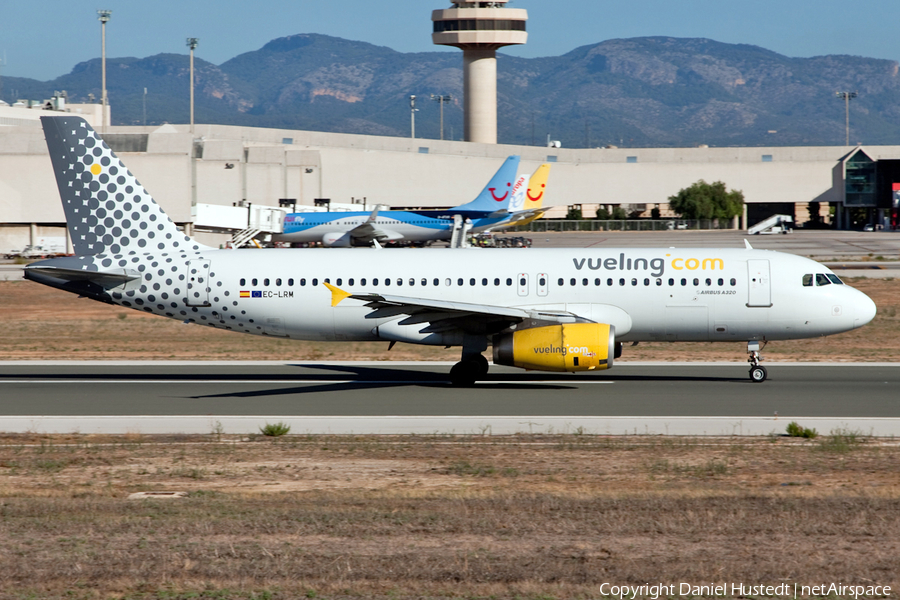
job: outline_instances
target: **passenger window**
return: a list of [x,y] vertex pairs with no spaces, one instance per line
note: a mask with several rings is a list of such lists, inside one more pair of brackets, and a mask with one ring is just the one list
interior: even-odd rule
[[512,280],[511,278],[507,278],[506,283],[507,286],[512,286]]
[[586,278],[585,277],[582,281],[582,285],[584,286],[588,286],[589,284],[589,280]]
[[607,283],[608,286],[612,286],[614,285],[614,281],[612,278],[608,278]]
[[317,286],[318,284],[318,280],[317,278],[313,278],[312,281],[312,286]]
[[474,278],[470,278],[469,284],[471,285],[469,286],[475,286],[476,284],[476,279]]
[[595,278],[594,283],[595,286],[601,286],[602,282],[603,281],[599,278]]
[[736,280],[735,278],[731,278],[730,280],[730,284],[732,287],[736,285]]
[[559,278],[558,281],[558,286],[563,286],[564,284],[564,280],[563,278]]
[[384,285],[386,286],[390,286],[391,282],[390,278],[385,278],[384,281]]
[[463,286],[464,284],[464,280],[461,278],[459,278],[458,281],[458,286]]
[[843,285],[843,283],[837,275],[833,274],[826,274],[829,280],[831,280],[833,284]]
[[289,287],[293,287],[294,283],[294,279],[293,278],[289,278],[288,281],[288,285]]
[[402,286],[403,284],[402,278],[397,277],[397,286]]
[[424,278],[424,276],[421,280],[421,285],[423,286],[427,286],[427,278]]
[[[494,284],[495,286],[499,286],[500,284],[500,280],[499,278],[495,278],[494,280]],[[541,285],[544,285],[543,280],[544,282],[543,278],[541,281],[542,281]]]
[[349,278],[351,279],[348,279],[348,286],[352,287],[353,286],[354,286],[355,281],[353,278]]
[[434,278],[433,280],[433,284],[435,287],[439,286],[439,280],[438,278]]
[[279,278],[278,277],[275,281],[275,285],[279,287],[281,286],[282,282],[283,281]]
[[452,281],[450,278],[446,278],[445,281],[445,285],[449,287],[452,286]]
[[802,285],[805,287],[812,287],[813,285],[813,275],[811,274],[805,274],[802,278]]
[[339,286],[343,285],[342,284],[342,279],[340,278],[339,277],[336,281],[336,285]]
[[267,278],[263,280],[264,286],[267,287],[270,285],[270,280]]
[[305,278],[301,278],[299,282],[301,287],[306,285],[306,280]]
[[488,280],[487,278],[483,278],[482,280],[482,284],[483,286],[487,286],[488,284]]
[[362,286],[366,286],[366,280],[367,279],[363,278],[360,281],[360,285]]
[[832,283],[825,274],[816,274],[816,286],[822,286],[829,285]]
[[252,287],[253,285],[254,287],[258,285],[258,280],[255,278],[251,280]]
[[644,284],[645,286],[649,286],[650,284],[650,280],[649,278],[645,278],[644,280]]
[[410,278],[409,281],[409,286],[414,286],[415,284],[415,280],[414,278]]
[[522,277],[521,279],[520,277],[519,285],[524,287],[525,285],[526,287],[527,282],[526,278]]
[[662,286],[662,279],[658,278],[656,280],[656,285],[658,286]]
[[706,278],[705,282],[706,286],[710,286],[712,285],[712,281],[710,278]]
[[241,278],[240,281],[240,286],[245,286],[246,284],[246,282],[245,278]]
[[636,278],[632,278],[632,286],[637,286],[638,284],[638,280]]
[[619,283],[620,286],[625,286],[626,282],[627,281],[623,278],[620,278]]
[[575,286],[576,284],[576,280],[575,278],[571,278],[570,280],[570,284],[571,286]]
[[673,278],[669,278],[668,283],[668,284],[670,287],[675,285],[675,281]]
[[[331,282],[330,278],[325,278],[323,281],[330,284]],[[268,285],[268,283],[265,284]]]
[[681,282],[681,286],[686,286],[687,284],[687,280],[684,278],[682,278],[680,284]]
[[723,286],[724,284],[724,280],[721,278],[720,277],[717,281],[718,286]]
[[693,285],[698,287],[700,282],[698,278],[694,278],[693,281]]
[[379,284],[379,279],[377,278],[373,278],[373,286],[378,286]]

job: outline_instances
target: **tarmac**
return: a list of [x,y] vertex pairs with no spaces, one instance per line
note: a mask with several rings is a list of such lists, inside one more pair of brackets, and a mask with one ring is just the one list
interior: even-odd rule
[[612,370],[593,374],[546,374],[494,366],[485,380],[470,388],[452,388],[447,377],[451,363],[397,362],[80,362],[0,362],[0,430],[8,432],[109,433],[208,433],[217,429],[230,433],[253,434],[267,423],[286,422],[294,433],[388,434],[559,433],[706,435],[780,435],[791,420],[826,433],[836,429],[883,436],[900,436],[900,363],[768,363],[769,379],[762,384],[749,381],[746,363],[618,363]]

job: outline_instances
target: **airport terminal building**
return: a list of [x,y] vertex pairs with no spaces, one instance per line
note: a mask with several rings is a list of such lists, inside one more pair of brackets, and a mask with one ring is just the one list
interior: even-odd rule
[[[309,207],[324,199],[369,210],[378,204],[401,208],[450,207],[473,199],[509,154],[522,155],[520,173],[532,173],[543,161],[552,163],[544,205],[558,207],[547,216],[561,218],[569,205],[583,205],[586,219],[594,216],[589,207],[599,205],[626,205],[633,211],[662,205],[664,215],[668,197],[699,180],[723,181],[729,189],[743,190],[747,207],[740,226],[745,228],[772,214],[791,214],[799,224],[808,220],[809,202],[819,202],[824,221],[833,207],[835,226],[847,229],[851,209],[866,209],[868,222],[889,228],[900,194],[900,146],[629,148],[568,149],[197,124],[193,136],[187,124],[150,127],[118,126],[96,128],[174,221],[190,232],[204,225],[197,207]],[[51,107],[0,107],[0,254],[46,238],[65,237],[64,216],[38,117],[61,113]],[[230,238],[225,234],[197,233],[200,240],[217,245]]]

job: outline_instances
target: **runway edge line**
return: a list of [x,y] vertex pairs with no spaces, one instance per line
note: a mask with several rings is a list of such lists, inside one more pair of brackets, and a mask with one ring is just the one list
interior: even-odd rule
[[233,434],[257,434],[266,423],[282,422],[291,426],[291,434],[380,435],[465,435],[478,434],[507,435],[520,433],[549,434],[715,436],[759,436],[784,433],[789,422],[796,421],[805,427],[816,428],[822,435],[838,430],[880,437],[900,436],[900,418],[758,417],[667,417],[487,416],[246,416],[242,415],[198,416],[148,416],[4,416],[0,422],[0,431],[5,433],[64,434],[210,434],[214,432]]

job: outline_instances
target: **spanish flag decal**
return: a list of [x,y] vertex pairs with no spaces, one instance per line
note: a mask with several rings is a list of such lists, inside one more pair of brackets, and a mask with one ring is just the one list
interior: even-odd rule
[[240,291],[240,298],[249,298],[250,296],[250,291]]

